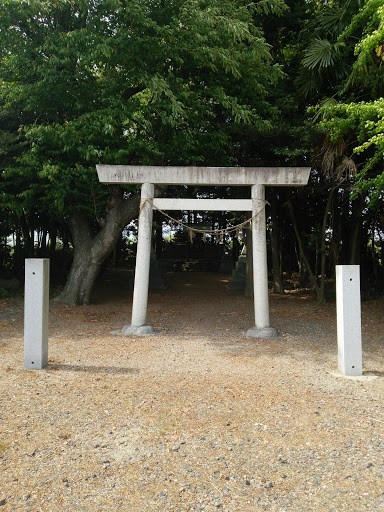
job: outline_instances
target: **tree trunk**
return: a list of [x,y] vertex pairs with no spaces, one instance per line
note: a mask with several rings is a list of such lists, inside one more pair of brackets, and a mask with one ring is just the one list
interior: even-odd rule
[[352,223],[352,227],[350,235],[349,252],[349,265],[356,265],[360,264],[361,248],[361,230],[362,226],[361,219],[362,213],[365,205],[364,202],[364,197],[360,196],[358,198],[352,201],[352,213],[351,217]]
[[273,289],[274,293],[279,294],[283,294],[284,292],[281,270],[280,239],[280,233],[278,224],[277,211],[277,202],[275,194],[272,191],[271,204],[271,217],[272,233],[271,239],[272,261],[273,283]]
[[320,282],[320,293],[318,299],[320,303],[325,302],[325,294],[326,272],[326,260],[327,256],[326,251],[326,230],[328,221],[328,217],[331,210],[334,192],[337,187],[332,187],[329,194],[326,207],[324,212],[323,219],[321,234],[321,243],[320,248],[321,262],[320,275],[321,273]]
[[49,247],[49,257],[52,259],[55,255],[57,240],[57,228],[55,227],[51,227],[51,228],[49,231],[49,240],[50,238]]
[[253,246],[252,233],[252,229],[248,228],[246,230],[246,277],[245,296],[250,298],[254,298],[254,289],[253,266]]
[[[27,220],[23,212],[20,218],[20,225],[24,242],[24,252],[25,258],[33,258],[34,256],[34,251],[33,228],[31,231],[29,228]],[[32,232],[32,237],[31,235]]]
[[384,281],[384,262],[384,242],[382,238],[380,237],[381,261],[381,282],[383,285]]
[[153,213],[154,213],[154,229],[155,233],[154,236],[155,248],[155,252],[157,259],[160,259],[162,254],[163,241],[162,234],[162,220],[161,213],[155,210]]
[[103,220],[102,227],[96,236],[92,237],[89,219],[84,213],[75,212],[71,215],[70,226],[74,249],[74,258],[66,284],[62,292],[55,300],[65,302],[72,305],[84,305],[90,303],[92,289],[101,267],[105,260],[113,250],[122,231],[127,224],[137,216],[139,205],[139,193],[127,199],[123,198],[122,190],[117,186],[111,187],[113,195],[113,205]]
[[[303,279],[303,277],[302,275],[304,270],[303,269],[303,263],[301,254],[300,249],[299,245],[298,247],[296,232],[295,232],[294,251],[295,253],[297,266],[300,278],[300,283]],[[294,230],[295,231],[295,227]]]
[[235,262],[238,261],[238,257],[240,252],[240,244],[236,236],[233,239],[232,253],[232,257]]
[[305,254],[301,238],[299,232],[293,210],[292,204],[289,200],[286,204],[291,218],[293,228],[299,249],[300,256],[308,272],[309,277],[314,287],[317,296],[317,300],[321,299],[320,298],[320,290],[315,277],[310,266],[308,259]]
[[47,247],[47,233],[48,235],[47,229],[43,228],[42,227],[41,234],[41,235],[39,239],[39,248],[38,250],[40,257],[46,257]]
[[16,239],[14,257],[14,270],[16,274],[17,274],[21,273],[23,266],[24,261],[22,249],[21,244],[21,240],[22,236],[21,231],[21,227],[18,225],[16,228]]
[[376,252],[376,242],[375,238],[376,232],[376,224],[375,219],[372,223],[371,228],[371,248],[372,268],[374,277],[377,289],[381,289],[381,275],[380,270],[379,263]]

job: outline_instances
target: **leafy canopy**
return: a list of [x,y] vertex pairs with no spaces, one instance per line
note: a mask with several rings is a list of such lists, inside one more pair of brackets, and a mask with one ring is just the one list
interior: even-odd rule
[[383,171],[384,155],[384,102],[383,98],[384,88],[384,7],[381,0],[367,0],[363,5],[351,18],[348,24],[338,37],[338,43],[350,46],[353,40],[354,58],[350,65],[348,74],[343,81],[338,83],[338,97],[342,100],[337,102],[336,98],[326,100],[315,109],[318,125],[321,131],[328,134],[332,143],[345,143],[357,165],[360,172],[357,178],[356,187],[369,195],[372,207],[376,206],[383,196],[384,186],[384,175]]
[[[74,209],[84,209],[91,215],[101,202],[106,187],[99,187],[94,167],[97,162],[136,164],[207,163],[219,165],[237,162],[236,148],[231,144],[232,132],[247,123],[260,132],[268,131],[277,112],[268,99],[270,90],[282,75],[279,65],[274,64],[261,30],[254,22],[259,13],[279,13],[285,7],[282,2],[264,0],[256,4],[234,0],[64,0],[7,0],[0,5],[0,129],[23,145],[16,159],[1,160],[3,189],[19,176],[24,185],[17,196],[21,206],[26,207],[25,199],[62,215]],[[17,120],[17,126],[7,124],[11,118]]]

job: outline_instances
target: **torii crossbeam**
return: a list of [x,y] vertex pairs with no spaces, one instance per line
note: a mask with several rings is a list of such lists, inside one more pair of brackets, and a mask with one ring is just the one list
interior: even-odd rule
[[[270,325],[269,314],[265,208],[260,211],[260,204],[265,204],[265,186],[302,186],[307,184],[310,171],[310,167],[188,167],[104,165],[96,165],[100,182],[112,184],[142,184],[135,277],[131,323],[122,329],[122,334],[146,335],[153,332],[153,328],[146,323],[148,296],[153,208],[209,211],[213,210],[242,211],[252,211],[254,309],[255,313],[255,325],[247,330],[247,338],[278,338],[278,331]],[[181,203],[178,199],[154,198],[154,184],[171,185],[251,186],[251,199],[232,200],[228,199],[183,199]]]

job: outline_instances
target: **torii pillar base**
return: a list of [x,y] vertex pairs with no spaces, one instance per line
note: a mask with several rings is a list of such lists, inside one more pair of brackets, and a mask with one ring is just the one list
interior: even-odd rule
[[125,335],[131,335],[144,336],[152,334],[155,332],[153,327],[149,325],[137,326],[129,325],[127,325],[122,328],[120,334]]
[[249,338],[270,339],[279,339],[280,337],[279,333],[277,329],[273,327],[266,327],[262,328],[252,327],[247,330],[246,337]]

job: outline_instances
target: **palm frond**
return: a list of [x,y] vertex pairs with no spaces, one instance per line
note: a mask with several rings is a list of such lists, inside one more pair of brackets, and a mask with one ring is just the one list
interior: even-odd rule
[[335,62],[340,54],[340,49],[345,43],[332,43],[326,39],[317,39],[305,50],[303,59],[302,64],[306,67],[310,69],[318,69],[327,68],[335,64]]
[[338,9],[323,13],[317,20],[317,25],[316,32],[323,33],[321,34],[327,33],[331,34],[333,37],[337,38],[345,27],[345,23],[343,23],[343,15],[344,13],[342,9]]

